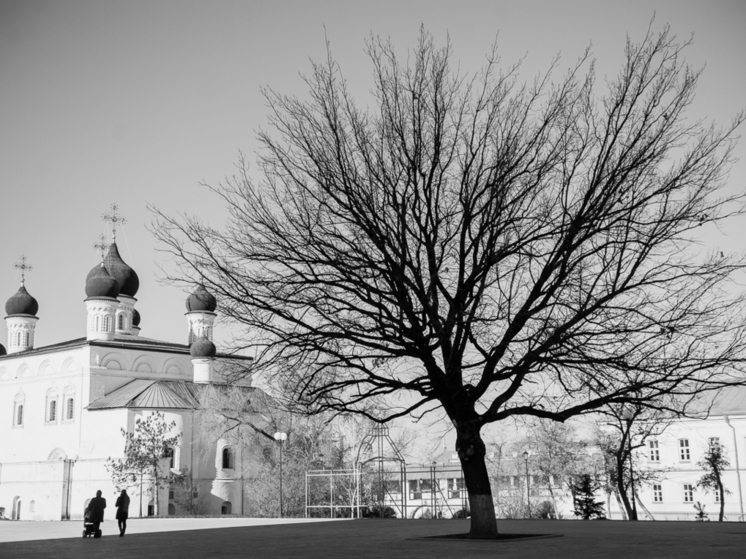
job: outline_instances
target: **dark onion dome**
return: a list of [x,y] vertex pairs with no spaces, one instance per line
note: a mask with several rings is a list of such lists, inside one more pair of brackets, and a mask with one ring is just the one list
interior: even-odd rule
[[215,311],[217,304],[216,298],[210,293],[207,290],[201,283],[194,292],[190,294],[186,300],[186,309],[191,312],[195,311],[202,312],[206,311],[211,312]]
[[210,340],[203,336],[201,336],[193,342],[190,348],[190,352],[191,356],[196,358],[213,357],[216,355],[216,346]]
[[141,319],[140,313],[139,313],[137,309],[133,309],[132,324],[134,326],[139,326]]
[[0,345],[0,356],[8,355],[5,347],[1,344]]
[[111,298],[116,298],[119,294],[119,286],[117,280],[109,274],[103,263],[102,263],[88,275],[86,282],[85,290],[87,297],[92,298],[104,297]]
[[[116,279],[119,289],[119,294],[134,297],[139,288],[139,279],[135,271],[123,261],[119,253],[116,243],[112,243],[107,254],[104,259],[104,263],[107,271],[110,275]],[[86,281],[96,272],[98,266],[89,272]]]
[[17,293],[8,299],[5,306],[6,313],[8,316],[19,315],[28,315],[35,316],[38,311],[38,303],[35,298],[30,295],[26,290],[24,285],[21,286]]

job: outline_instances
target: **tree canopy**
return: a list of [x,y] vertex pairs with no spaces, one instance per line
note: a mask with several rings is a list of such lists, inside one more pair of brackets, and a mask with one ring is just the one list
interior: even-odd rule
[[[744,352],[744,299],[730,288],[733,275],[744,268],[744,259],[698,247],[700,230],[743,211],[741,196],[724,194],[723,187],[741,114],[722,130],[687,115],[701,74],[683,62],[683,45],[666,28],[627,45],[620,72],[599,84],[588,51],[558,80],[555,66],[529,83],[520,82],[518,64],[502,68],[495,49],[479,73],[467,77],[454,68],[451,44],[438,48],[425,30],[404,61],[390,44],[372,37],[366,45],[373,67],[372,106],[364,109],[353,99],[332,54],[305,78],[309,91],[303,99],[266,89],[270,131],[260,131],[259,178],[252,177],[243,160],[236,176],[213,188],[231,214],[221,229],[209,226],[196,217],[158,214],[154,231],[182,267],[171,279],[202,282],[218,296],[220,313],[246,328],[234,350],[257,350],[256,370],[264,370],[308,410],[365,413],[380,421],[440,409],[453,423],[472,505],[472,534],[496,534],[480,429],[514,415],[563,420],[616,402],[658,407],[732,381]],[[407,394],[407,405],[370,412],[370,399]]]

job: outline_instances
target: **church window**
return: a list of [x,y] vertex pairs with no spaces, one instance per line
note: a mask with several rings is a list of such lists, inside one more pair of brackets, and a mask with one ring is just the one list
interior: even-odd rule
[[71,397],[67,399],[66,407],[67,405],[66,414],[66,419],[71,421],[74,417],[74,398]]
[[100,329],[100,316],[97,315],[95,318],[95,326],[94,330],[98,332]]
[[110,332],[110,317],[108,316],[104,316],[103,321],[103,332]]
[[18,392],[14,398],[13,421],[13,425],[18,427],[23,426],[24,420],[24,412],[25,396],[23,392]]
[[29,333],[25,331],[22,334],[22,341],[21,345],[24,346],[24,347],[29,345]]
[[233,450],[230,446],[225,446],[222,451],[222,469],[234,469],[234,455]]
[[169,468],[174,469],[179,467],[178,462],[178,448],[167,448],[165,452],[164,457],[169,458]]
[[47,421],[50,422],[54,422],[56,421],[57,401],[52,399],[49,403],[48,408],[48,417]]
[[118,324],[117,328],[120,330],[123,330],[124,328],[124,314],[119,314],[118,317]]
[[232,506],[231,502],[227,501],[226,501],[221,504],[221,514],[224,515],[228,515],[232,514]]

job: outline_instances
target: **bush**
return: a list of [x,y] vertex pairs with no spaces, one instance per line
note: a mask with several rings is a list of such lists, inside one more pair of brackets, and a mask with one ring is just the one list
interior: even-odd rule
[[362,516],[365,518],[397,518],[396,511],[391,507],[387,506],[382,509],[378,506],[364,507],[362,511]]
[[536,507],[533,517],[541,519],[556,519],[557,517],[553,504],[549,501],[543,501]]

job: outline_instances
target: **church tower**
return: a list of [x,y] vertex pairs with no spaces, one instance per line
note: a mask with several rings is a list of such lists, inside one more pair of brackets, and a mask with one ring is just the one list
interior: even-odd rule
[[15,267],[21,271],[21,286],[17,292],[7,300],[5,307],[7,315],[5,319],[8,332],[8,344],[7,353],[10,354],[33,349],[36,323],[38,319],[37,314],[39,306],[35,298],[28,293],[25,287],[25,273],[33,268],[26,261],[26,257],[22,255],[20,263],[15,264]]
[[213,336],[213,326],[217,314],[214,312],[217,306],[216,298],[201,284],[188,297],[186,301],[188,329],[188,345],[192,345],[198,338],[203,337],[212,342]]

